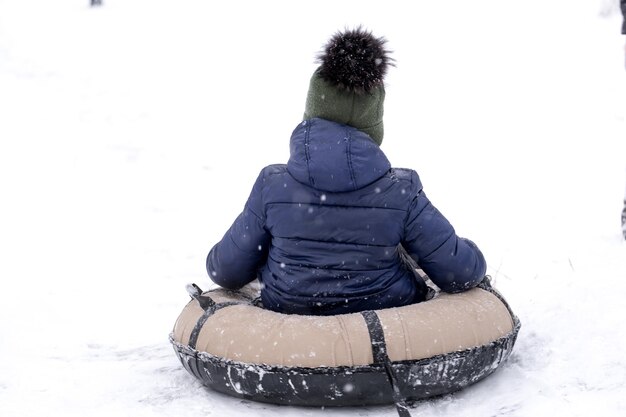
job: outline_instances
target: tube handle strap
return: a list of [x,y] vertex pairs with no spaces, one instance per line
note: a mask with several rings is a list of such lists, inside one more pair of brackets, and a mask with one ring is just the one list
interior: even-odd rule
[[204,311],[196,323],[190,335],[188,346],[193,349],[196,349],[197,342],[201,331],[208,318],[212,316],[217,310],[234,305],[246,304],[241,302],[227,302],[217,303],[210,297],[203,294],[203,292],[199,286],[195,284],[187,284],[186,289],[191,298],[196,300]]
[[393,368],[392,363],[387,353],[386,343],[384,337],[384,332],[380,320],[375,311],[364,311],[360,313],[364,318],[367,326],[371,342],[374,363],[384,367],[388,381],[392,390],[392,394],[399,417],[411,417],[409,410],[404,397],[400,392],[398,378]]
[[222,303],[215,303],[207,309],[205,310],[203,314],[198,320],[192,331],[189,339],[188,346],[193,349],[196,349],[197,342],[201,331],[208,318],[212,316],[215,312],[223,308],[235,305],[239,305],[244,304],[239,302],[224,302]]
[[190,297],[196,300],[199,304],[202,309],[206,311],[209,308],[215,305],[215,303],[210,297],[203,295],[203,292],[199,286],[194,283],[186,284],[186,290]]

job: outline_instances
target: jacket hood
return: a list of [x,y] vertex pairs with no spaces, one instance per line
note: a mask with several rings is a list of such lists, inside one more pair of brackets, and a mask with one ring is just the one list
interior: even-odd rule
[[387,158],[376,143],[365,133],[350,126],[319,118],[302,121],[292,134],[290,144],[290,158],[287,165],[288,171],[297,181],[323,191],[334,192],[341,192],[354,191],[370,184],[385,175],[391,167]]

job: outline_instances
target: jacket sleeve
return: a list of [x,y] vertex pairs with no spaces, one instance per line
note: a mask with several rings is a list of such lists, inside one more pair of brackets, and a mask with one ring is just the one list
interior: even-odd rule
[[255,184],[243,210],[239,215],[220,241],[210,251],[207,257],[206,264],[207,271],[211,279],[217,284],[228,289],[238,289],[257,278],[257,270],[266,263],[270,240],[270,236],[264,227],[265,222],[262,198],[262,192],[264,177],[262,172]]
[[405,238],[402,244],[407,252],[418,264],[429,277],[442,291],[450,293],[461,292],[473,288],[484,278],[486,271],[486,262],[482,253],[472,241],[457,236],[453,227],[448,221],[431,203],[422,190],[421,190],[413,200],[410,207],[406,225]]

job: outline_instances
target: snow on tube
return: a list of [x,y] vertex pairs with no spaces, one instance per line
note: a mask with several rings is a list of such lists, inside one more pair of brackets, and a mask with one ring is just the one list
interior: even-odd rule
[[309,316],[281,314],[261,308],[255,297],[245,290],[233,291],[218,289],[203,293],[195,284],[187,287],[192,298],[176,321],[170,340],[183,366],[205,385],[217,391],[241,398],[270,403],[309,406],[356,406],[398,403],[398,399],[417,400],[454,392],[478,381],[493,373],[511,353],[521,324],[500,294],[486,280],[477,288],[458,294],[439,294],[431,300],[403,307],[332,316]]

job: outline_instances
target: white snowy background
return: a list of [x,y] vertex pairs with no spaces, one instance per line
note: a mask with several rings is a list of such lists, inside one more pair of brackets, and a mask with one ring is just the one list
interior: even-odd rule
[[626,244],[621,237],[619,218],[626,181],[626,71],[617,0],[546,0],[298,1],[105,0],[102,8],[88,8],[88,0],[0,0],[0,417],[41,416],[333,416],[396,416],[393,406],[336,409],[282,407],[240,400],[208,391],[181,367],[166,338],[188,297],[183,288],[189,281],[210,288],[204,268],[205,256],[241,210],[259,170],[267,164],[287,161],[289,135],[301,118],[315,55],[333,32],[360,24],[387,38],[397,63],[387,78],[384,150],[394,165],[418,170],[430,198],[462,235],[477,241],[488,261],[490,274],[523,323],[512,358],[489,378],[461,392],[415,405],[413,416],[624,416],[626,407]]

